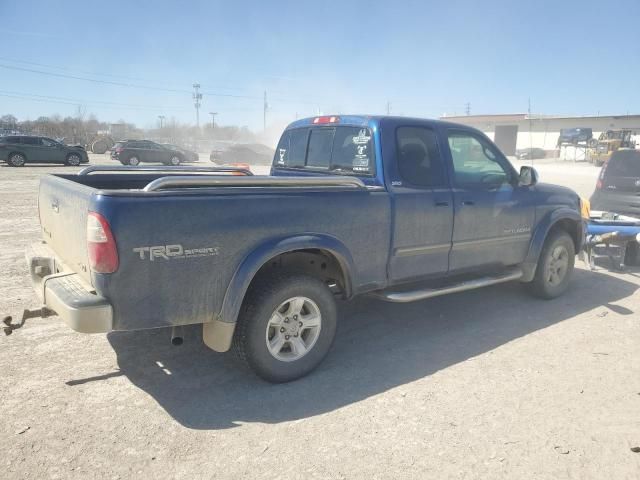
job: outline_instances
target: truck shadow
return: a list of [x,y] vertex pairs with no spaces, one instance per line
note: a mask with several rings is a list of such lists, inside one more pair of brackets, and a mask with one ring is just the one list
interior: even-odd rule
[[531,298],[519,284],[506,284],[410,304],[391,304],[365,297],[339,306],[340,325],[332,351],[318,369],[307,377],[289,384],[272,385],[258,379],[230,354],[218,354],[207,349],[201,341],[201,327],[186,328],[184,346],[171,348],[168,330],[109,333],[108,338],[117,355],[120,371],[135,385],[149,394],[180,424],[192,429],[222,429],[236,426],[242,422],[275,423],[300,419],[328,412],[413,381],[496,348],[508,342],[595,308],[618,312],[615,302],[632,294],[638,287],[634,284],[610,275],[578,269],[571,288],[563,297],[551,302]]

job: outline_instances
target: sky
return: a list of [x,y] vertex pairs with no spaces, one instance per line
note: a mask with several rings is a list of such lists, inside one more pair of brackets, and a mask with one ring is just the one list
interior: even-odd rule
[[226,1],[52,1],[0,0],[0,115],[10,113],[22,120],[57,114],[74,116],[79,107],[105,121],[125,120],[146,128],[157,126],[159,115],[195,125],[196,115],[192,97],[193,83],[201,84],[200,124],[211,121],[210,112],[217,112],[216,123],[223,125],[246,125],[255,131],[263,128],[263,94],[267,92],[267,125],[276,125],[319,113],[387,113],[425,117],[470,114],[526,113],[530,101],[533,114],[581,115],[640,113],[640,1],[614,1],[410,1],[406,0]]

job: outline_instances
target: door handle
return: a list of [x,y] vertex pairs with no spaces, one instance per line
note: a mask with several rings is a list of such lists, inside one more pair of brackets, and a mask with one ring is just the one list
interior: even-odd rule
[[474,205],[475,203],[474,201],[470,200],[463,200],[461,203],[461,205],[466,206],[470,205]]
[[449,206],[449,202],[445,201],[436,201],[435,204],[436,207],[444,207]]

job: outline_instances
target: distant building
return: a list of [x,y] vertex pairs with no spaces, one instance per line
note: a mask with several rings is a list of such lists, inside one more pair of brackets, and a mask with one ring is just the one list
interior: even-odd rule
[[539,148],[546,150],[556,150],[558,137],[561,129],[570,128],[592,128],[594,138],[598,138],[601,132],[609,130],[626,129],[634,130],[637,136],[640,136],[640,115],[600,116],[581,116],[577,117],[532,115],[522,114],[513,114],[451,116],[441,117],[442,120],[469,125],[482,131],[493,140],[506,155],[514,155],[516,149]]

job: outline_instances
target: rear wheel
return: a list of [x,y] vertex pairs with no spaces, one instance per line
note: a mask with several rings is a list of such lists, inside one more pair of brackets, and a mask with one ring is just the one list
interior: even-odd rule
[[180,165],[181,161],[181,160],[180,156],[176,155],[172,155],[168,163],[169,165],[176,166]]
[[20,167],[24,166],[26,162],[26,158],[23,154],[19,153],[14,153],[9,156],[8,160],[8,164],[14,167]]
[[128,165],[133,166],[138,166],[140,163],[140,161],[138,157],[134,155],[134,156],[129,157],[126,162]]
[[563,230],[556,230],[548,235],[544,246],[539,258],[534,279],[531,283],[532,287],[532,293],[540,298],[551,299],[560,296],[568,288],[575,261],[575,249],[573,240],[569,234]]
[[72,153],[67,156],[66,161],[66,165],[71,166],[79,166],[81,162],[81,158],[79,154]]
[[306,275],[294,275],[285,277],[275,276],[266,277],[250,289],[241,310],[234,338],[234,349],[239,357],[260,377],[270,382],[278,383],[292,381],[307,374],[317,367],[329,351],[335,335],[336,327],[336,310],[333,295],[322,281]]

